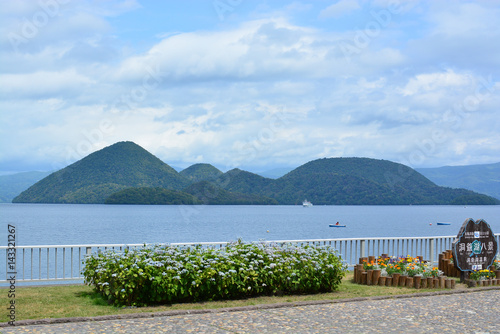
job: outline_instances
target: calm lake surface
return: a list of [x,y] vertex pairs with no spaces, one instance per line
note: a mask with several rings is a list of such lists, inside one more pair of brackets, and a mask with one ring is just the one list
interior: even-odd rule
[[[41,204],[0,204],[0,245],[7,245],[7,223],[16,226],[16,243],[20,246],[25,245],[119,244],[185,242],[233,241],[240,238],[245,241],[274,240],[347,238],[368,237],[397,237],[442,236],[456,235],[461,225],[468,218],[485,219],[495,233],[500,233],[500,206],[316,206],[305,208],[301,206],[160,206]],[[345,228],[332,228],[327,225],[338,222],[348,226]],[[450,222],[450,226],[437,226],[435,222]]]

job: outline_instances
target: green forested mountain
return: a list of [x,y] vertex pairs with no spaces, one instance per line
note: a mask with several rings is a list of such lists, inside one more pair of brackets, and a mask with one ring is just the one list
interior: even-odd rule
[[158,205],[169,205],[192,204],[201,204],[201,202],[193,195],[180,191],[156,187],[140,187],[136,188],[128,188],[114,193],[107,197],[104,204],[135,204]]
[[131,142],[120,142],[93,153],[65,168],[53,173],[35,184],[15,198],[12,202],[19,203],[25,202],[38,203],[103,203],[108,196],[117,191],[132,187],[161,187],[166,189],[181,190],[189,184],[188,180],[181,176],[172,168],[153,155],[136,144]]
[[59,203],[112,203],[171,204],[175,203],[230,204],[300,204],[306,198],[317,205],[371,205],[446,204],[500,204],[500,200],[465,189],[454,189],[438,186],[416,171],[404,165],[388,161],[364,158],[327,158],[311,161],[297,168],[277,179],[271,179],[238,169],[234,169],[224,173],[209,164],[196,164],[179,173],[169,166],[139,146],[131,142],[120,142],[96,152],[65,168],[48,176],[35,184],[15,198],[12,202]]
[[202,181],[192,185],[186,189],[184,191],[197,197],[203,204],[220,205],[270,205],[279,204],[276,200],[266,197],[258,195],[235,192],[231,192],[223,189],[208,181]]
[[497,200],[490,197],[462,189],[453,189],[438,186],[414,170],[406,166],[388,161],[364,158],[326,158],[312,161],[301,166],[276,180],[269,179],[250,173],[238,170],[231,170],[219,178],[219,183],[224,189],[269,197],[275,199],[281,204],[300,204],[306,198],[315,204],[338,205],[369,205],[444,204],[500,204]]
[[416,170],[437,184],[443,186],[455,188],[463,188],[471,190],[491,196],[500,199],[500,163],[495,163],[493,164],[474,165],[464,166],[447,166],[435,168],[419,168]]
[[245,171],[236,168],[227,172],[222,175],[216,180],[216,184],[222,188],[229,191],[242,193],[263,195],[270,197],[270,192],[266,191],[274,184],[274,180],[266,178],[256,174]]
[[150,187],[128,188],[114,193],[105,199],[105,204],[128,204],[163,205],[198,204],[221,205],[268,205],[277,204],[276,200],[257,195],[246,194],[229,192],[207,181],[201,181],[190,186],[183,191],[171,190],[155,187],[157,188]]
[[[361,158],[332,158],[328,159],[320,159],[307,163],[277,180],[285,185],[295,185],[292,189],[296,192],[302,190],[310,201],[316,201],[320,204],[460,204],[464,201],[475,201],[487,204],[493,204],[497,202],[493,199],[464,189],[453,189],[438,186],[413,169],[404,165],[384,160]],[[289,191],[286,195],[290,196],[293,193]],[[305,188],[303,182],[308,182]]]
[[180,174],[189,180],[193,183],[203,181],[212,181],[216,180],[219,176],[223,174],[220,170],[209,164],[200,163],[191,166],[181,171]]

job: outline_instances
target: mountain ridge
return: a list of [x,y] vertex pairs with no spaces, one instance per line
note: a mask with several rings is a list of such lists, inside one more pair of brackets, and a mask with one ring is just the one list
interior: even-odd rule
[[500,199],[500,162],[497,163],[462,166],[447,166],[432,168],[417,168],[416,170],[437,184],[444,186],[455,188],[463,188],[471,190],[491,196]]
[[[114,194],[122,192],[112,197],[112,203],[120,203],[120,198],[133,203],[135,197],[139,203],[147,204],[149,199],[154,205],[160,202],[171,203],[175,202],[175,192],[186,201],[193,202],[187,194],[194,195],[202,202],[203,192],[214,191],[220,193],[219,197],[206,204],[224,203],[251,204],[299,204],[306,198],[316,204],[339,205],[474,204],[500,204],[497,199],[465,189],[454,189],[438,186],[430,180],[410,167],[390,161],[366,158],[324,158],[311,161],[296,168],[278,179],[266,178],[257,174],[238,169],[234,169],[224,173],[209,164],[196,164],[178,172],[138,145],[132,142],[119,142],[93,153],[82,159],[44,178],[17,196],[13,201],[17,203],[103,203]],[[170,190],[166,192],[159,188]]]
[[119,142],[100,150],[92,153],[80,160],[42,179],[13,199],[13,203],[103,203],[108,196],[117,191],[132,187],[141,187],[145,186],[160,187],[172,190],[180,190],[188,185],[188,181],[182,177],[171,167],[138,145],[132,142]]
[[419,173],[407,166],[385,160],[365,158],[323,158],[311,161],[291,171],[285,175],[275,180],[269,179],[245,171],[233,170],[226,173],[233,174],[226,177],[229,181],[222,187],[227,190],[265,196],[275,199],[281,204],[300,204],[306,198],[316,204],[325,205],[385,205],[476,204],[480,203],[489,204],[499,204],[498,200],[463,189],[454,189],[438,186]]

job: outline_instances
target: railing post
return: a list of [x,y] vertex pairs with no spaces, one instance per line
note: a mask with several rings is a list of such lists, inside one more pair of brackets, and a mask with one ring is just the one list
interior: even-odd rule
[[366,240],[360,240],[360,257],[365,257],[366,255]]
[[429,260],[431,264],[434,264],[434,260],[435,244],[435,239],[433,238],[431,238],[429,244]]
[[50,257],[50,248],[47,248],[47,280],[50,279],[49,271],[50,265],[50,261],[49,263]]
[[86,255],[90,256],[91,254],[91,247],[86,247]]

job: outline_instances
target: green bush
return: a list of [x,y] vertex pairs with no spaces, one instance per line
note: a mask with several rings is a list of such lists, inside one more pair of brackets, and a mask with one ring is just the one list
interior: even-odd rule
[[261,295],[313,293],[332,291],[337,289],[346,273],[347,267],[335,249],[328,246],[299,246],[288,244],[244,243],[239,241],[218,249],[195,246],[184,248],[158,245],[120,252],[107,251],[87,257],[84,263],[83,273],[86,284],[94,286],[95,290],[116,305],[144,305],[242,298]]

